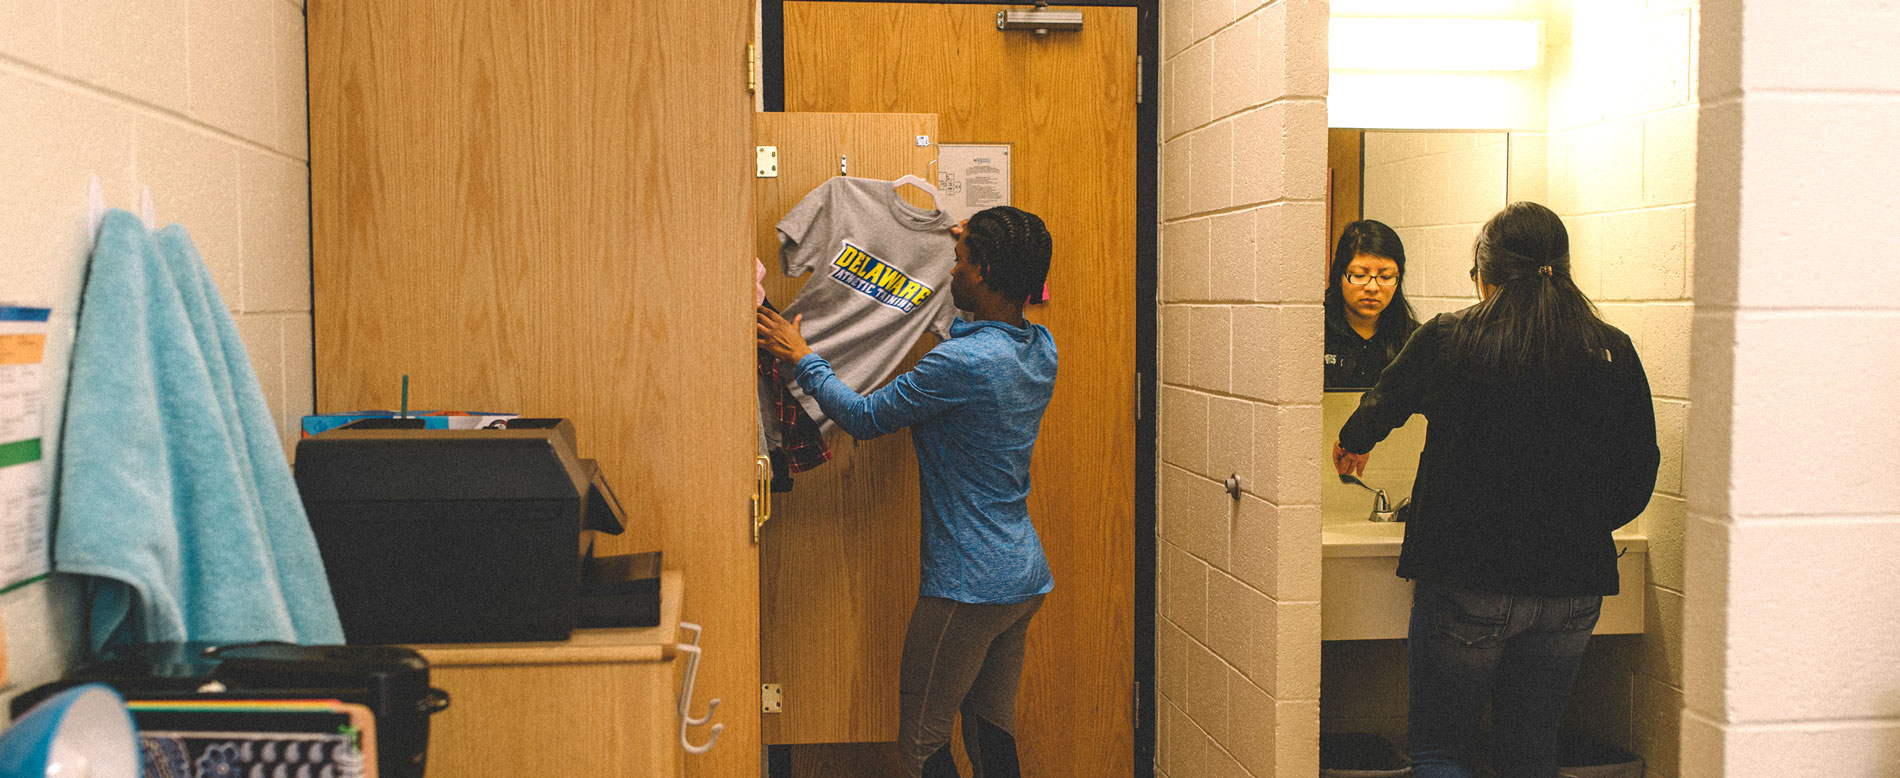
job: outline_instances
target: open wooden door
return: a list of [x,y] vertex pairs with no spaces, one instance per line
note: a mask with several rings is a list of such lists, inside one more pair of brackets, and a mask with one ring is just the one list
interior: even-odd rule
[[[688,778],[731,778],[758,775],[757,564],[750,519],[756,424],[751,298],[750,100],[743,68],[753,6],[739,0],[659,0],[635,3],[444,3],[421,0],[309,0],[309,54],[316,406],[320,412],[397,407],[403,374],[412,376],[412,407],[506,411],[573,419],[581,455],[596,459],[628,511],[627,533],[602,541],[605,554],[663,549],[666,566],[684,571],[684,618],[705,626],[694,713],[717,697],[723,733],[711,752],[686,757]],[[587,748],[622,748],[627,744],[590,742]],[[557,750],[583,744],[529,744]]]
[[[1017,720],[1025,776],[1128,776],[1134,773],[1134,721],[1136,355],[1137,9],[1082,7],[1084,30],[1044,34],[996,29],[997,5],[912,3],[785,2],[784,7],[785,108],[789,111],[937,113],[941,143],[1011,144],[1013,204],[1044,217],[1055,241],[1047,304],[1030,307],[1027,318],[1051,328],[1060,354],[1060,372],[1034,456],[1030,508],[1050,561],[1056,587],[1031,625]],[[913,464],[879,461],[880,475],[852,492],[839,523],[909,533],[908,569],[890,561],[862,563],[910,572],[866,584],[914,599],[917,512]],[[877,740],[894,739],[896,715],[879,703],[862,707],[848,728],[766,725],[767,743],[834,743],[864,739],[867,725]],[[875,760],[840,755],[865,749],[800,745],[794,775],[869,776]],[[840,696],[840,706],[852,706],[856,688],[826,688],[805,693]],[[880,618],[896,646],[904,623],[894,613]],[[882,682],[895,702],[896,664]],[[787,707],[807,704],[787,689]],[[908,444],[891,456],[910,458]]]
[[[896,683],[905,625],[915,599],[920,574],[917,470],[908,430],[858,444],[842,433],[832,436],[833,460],[795,478],[794,490],[774,496],[773,519],[762,528],[760,546],[760,682],[779,686],[785,698],[780,711],[761,716],[765,744],[894,740],[898,708]],[[769,299],[783,309],[812,276],[786,278],[780,270],[776,222],[808,193],[839,172],[842,157],[853,176],[892,180],[907,174],[927,176],[937,153],[934,140],[938,117],[914,114],[761,113],[754,115],[755,144],[775,149],[778,175],[755,180],[758,250],[768,269],[764,284]],[[908,370],[937,340],[927,334],[897,370]],[[906,188],[903,194],[924,208],[931,205],[916,189]]]

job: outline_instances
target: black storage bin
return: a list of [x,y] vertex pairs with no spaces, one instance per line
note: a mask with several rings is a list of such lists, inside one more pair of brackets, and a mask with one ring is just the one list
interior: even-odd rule
[[1322,733],[1320,737],[1320,778],[1409,778],[1413,773],[1409,761],[1397,747],[1381,736],[1369,733]]
[[424,778],[430,716],[448,707],[448,694],[429,685],[429,663],[416,651],[399,646],[307,646],[268,642],[226,646],[201,643],[124,646],[114,655],[70,671],[63,679],[31,689],[14,698],[9,709],[14,717],[59,691],[87,682],[105,683],[130,699],[333,699],[365,705],[375,716],[379,774],[387,778]]
[[1644,766],[1640,758],[1619,748],[1585,739],[1567,737],[1560,742],[1558,756],[1558,775],[1562,778],[1643,778]]

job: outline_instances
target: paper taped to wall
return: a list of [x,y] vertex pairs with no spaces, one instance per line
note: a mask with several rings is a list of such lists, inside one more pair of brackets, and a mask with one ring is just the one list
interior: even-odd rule
[[42,455],[42,364],[50,308],[0,305],[0,592],[45,575],[49,569],[48,477]]

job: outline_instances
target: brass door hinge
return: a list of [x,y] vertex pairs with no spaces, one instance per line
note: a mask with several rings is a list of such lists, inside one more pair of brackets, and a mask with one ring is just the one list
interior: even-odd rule
[[1136,101],[1138,105],[1144,102],[1143,59],[1141,55],[1137,55]]
[[1133,728],[1140,729],[1142,724],[1141,711],[1141,698],[1142,686],[1138,680],[1134,685],[1133,696]]

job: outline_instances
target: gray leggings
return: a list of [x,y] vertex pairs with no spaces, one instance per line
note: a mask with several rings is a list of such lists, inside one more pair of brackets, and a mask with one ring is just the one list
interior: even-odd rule
[[929,775],[937,775],[947,765],[952,723],[959,711],[963,714],[964,746],[977,778],[1004,778],[1015,773],[1013,716],[1028,624],[1044,599],[1040,594],[1025,602],[1002,605],[962,603],[942,598],[920,597],[908,625],[901,663],[898,745],[910,777],[926,776],[926,762],[930,762]]

